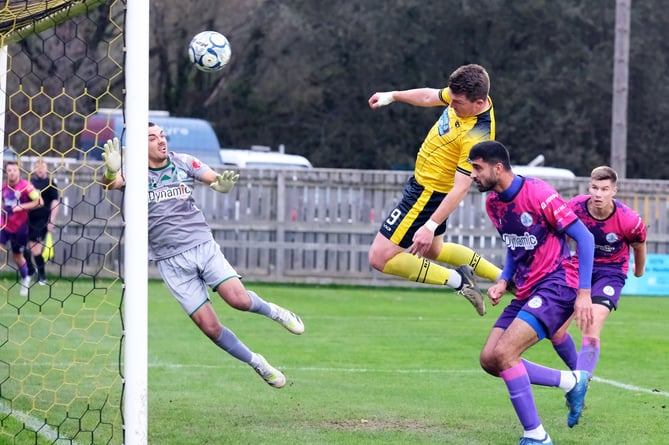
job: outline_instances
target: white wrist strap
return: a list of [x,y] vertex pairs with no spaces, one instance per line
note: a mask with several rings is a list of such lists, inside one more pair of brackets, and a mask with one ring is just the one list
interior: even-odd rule
[[430,230],[433,234],[439,225],[438,223],[431,219],[430,219],[423,225]]
[[388,105],[393,102],[394,102],[393,93],[394,92],[382,92],[384,93],[379,93],[378,101],[378,105],[380,106],[384,106]]

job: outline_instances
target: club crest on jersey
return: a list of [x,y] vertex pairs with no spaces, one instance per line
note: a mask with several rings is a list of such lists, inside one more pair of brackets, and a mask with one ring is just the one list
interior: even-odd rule
[[176,172],[176,177],[178,181],[183,181],[187,180],[188,176],[187,172],[181,169],[178,169]]
[[527,212],[523,212],[520,216],[520,220],[522,225],[526,227],[529,227],[533,225],[534,221],[533,222],[533,217]]
[[450,123],[448,113],[449,107],[447,107],[444,111],[439,119],[438,124],[438,131],[440,136],[442,136],[450,131]]
[[607,233],[605,237],[608,243],[614,243],[618,241],[618,237],[616,233]]

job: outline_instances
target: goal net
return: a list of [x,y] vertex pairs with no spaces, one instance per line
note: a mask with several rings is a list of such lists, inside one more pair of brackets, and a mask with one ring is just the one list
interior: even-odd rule
[[[123,444],[123,349],[124,343],[123,288],[121,243],[124,221],[121,193],[110,193],[98,182],[104,168],[100,156],[100,148],[105,140],[122,129],[113,127],[111,120],[93,125],[93,118],[103,108],[122,111],[125,90],[123,73],[125,2],[116,0],[42,1],[6,0],[0,10],[0,127],[3,167],[10,161],[17,162],[23,179],[32,180],[36,174],[33,169],[39,160],[46,164],[51,186],[57,190],[59,198],[52,229],[53,255],[46,264],[46,280],[25,282],[20,269],[21,255],[17,256],[11,242],[0,247],[0,444]],[[11,209],[3,206],[5,221],[10,217]]]

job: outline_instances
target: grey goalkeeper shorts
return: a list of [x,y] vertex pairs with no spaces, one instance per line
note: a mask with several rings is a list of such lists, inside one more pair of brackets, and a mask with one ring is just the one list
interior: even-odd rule
[[159,271],[165,283],[186,313],[190,316],[207,301],[209,301],[209,289],[215,289],[223,282],[229,279],[240,277],[224,256],[218,243],[212,240],[199,245],[177,255],[156,262]]

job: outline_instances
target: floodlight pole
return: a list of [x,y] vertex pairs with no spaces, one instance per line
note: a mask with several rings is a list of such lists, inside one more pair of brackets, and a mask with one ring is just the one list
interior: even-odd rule
[[148,149],[147,139],[149,80],[148,70],[149,50],[149,0],[128,1],[125,27],[126,43],[125,84],[126,148],[124,156],[124,172],[126,184],[124,199],[125,222],[124,247],[124,318],[125,322],[124,361],[124,445],[146,445],[148,441],[148,266],[148,195],[147,191]]

